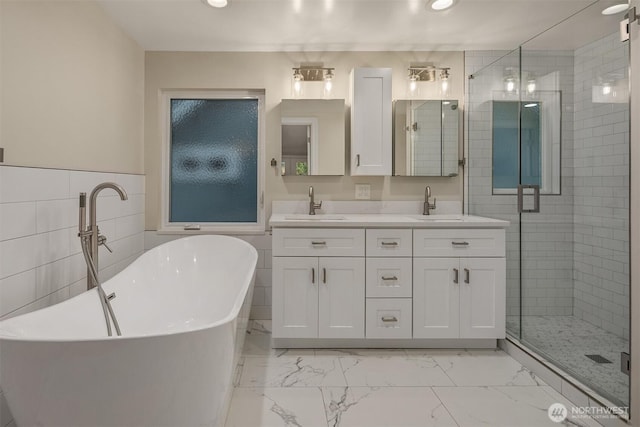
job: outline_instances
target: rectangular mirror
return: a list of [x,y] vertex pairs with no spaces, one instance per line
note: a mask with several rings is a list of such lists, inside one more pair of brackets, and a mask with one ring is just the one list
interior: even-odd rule
[[293,100],[285,99],[280,103],[281,119],[281,145],[282,149],[281,168],[281,175],[285,176],[298,175],[344,175],[345,167],[345,103],[343,99],[328,100],[310,99]]
[[458,175],[459,119],[458,100],[395,100],[394,105],[394,167],[393,176],[454,176]]

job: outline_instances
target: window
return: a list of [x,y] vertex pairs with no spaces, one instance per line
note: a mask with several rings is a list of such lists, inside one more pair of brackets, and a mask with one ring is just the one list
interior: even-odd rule
[[560,96],[559,92],[540,92],[539,99],[532,101],[492,101],[492,172],[493,194],[514,194],[518,184],[539,185],[541,194],[560,194]]
[[162,230],[194,230],[228,232],[259,232],[264,230],[263,188],[264,114],[264,92],[246,91],[198,91],[188,92],[166,91],[163,95],[165,130],[164,134],[163,201]]

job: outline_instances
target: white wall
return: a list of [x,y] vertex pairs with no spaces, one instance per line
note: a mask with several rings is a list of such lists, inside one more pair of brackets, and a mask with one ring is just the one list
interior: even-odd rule
[[90,1],[27,1],[1,0],[0,20],[0,147],[5,147],[5,164],[27,166],[130,173],[143,173],[143,119],[144,51],[116,26],[97,3]]

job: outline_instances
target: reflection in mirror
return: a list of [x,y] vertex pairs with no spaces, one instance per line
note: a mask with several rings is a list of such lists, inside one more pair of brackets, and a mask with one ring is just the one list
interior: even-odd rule
[[492,101],[493,177],[493,194],[515,194],[518,184],[539,185],[541,194],[560,194],[560,156],[561,134],[560,126],[561,116],[560,91],[536,91],[536,98],[524,101],[512,100],[496,100]]
[[313,118],[283,118],[281,123],[282,129],[282,156],[281,171],[282,175],[313,175],[317,165],[311,163],[310,152],[312,141],[316,146],[317,132],[317,120]]
[[329,100],[307,99],[299,100],[282,100],[280,107],[281,111],[282,149],[281,174],[286,176],[305,175],[344,175],[345,163],[345,105],[343,99]]
[[459,119],[458,100],[396,100],[394,104],[394,176],[456,176],[458,172]]

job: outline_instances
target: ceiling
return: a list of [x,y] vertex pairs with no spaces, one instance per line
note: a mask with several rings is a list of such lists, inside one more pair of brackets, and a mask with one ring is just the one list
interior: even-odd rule
[[226,8],[218,9],[207,6],[202,0],[96,0],[118,24],[146,50],[177,51],[411,51],[446,50],[512,49],[577,12],[587,9],[532,44],[535,48],[574,49],[604,35],[616,32],[622,16],[604,17],[599,12],[606,6],[620,1],[611,0],[458,0],[452,9],[441,12],[430,11],[427,0],[230,0]]

